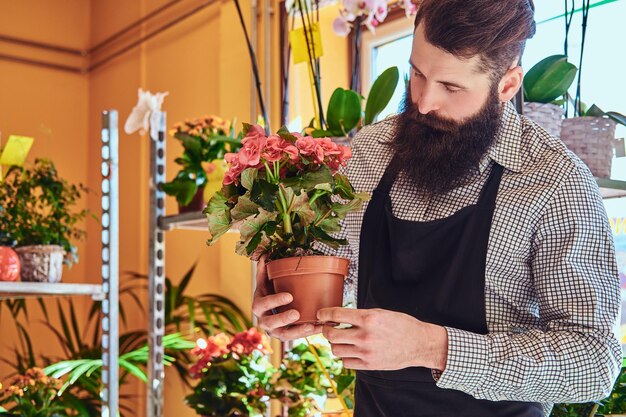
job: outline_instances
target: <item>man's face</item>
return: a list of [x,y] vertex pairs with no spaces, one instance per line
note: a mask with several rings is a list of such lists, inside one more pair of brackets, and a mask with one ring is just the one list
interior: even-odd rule
[[413,103],[417,110],[424,115],[431,115],[439,119],[460,123],[476,115],[485,104],[488,97],[492,91],[492,84],[489,74],[479,72],[479,56],[467,60],[459,58],[432,45],[426,40],[423,24],[419,24],[415,32],[410,61],[412,68],[410,79],[410,90]]
[[399,165],[416,187],[431,195],[444,194],[465,183],[478,168],[480,161],[495,141],[500,124],[502,105],[500,99],[500,83],[493,83],[488,75],[474,72],[477,59],[469,60],[460,60],[433,47],[425,41],[418,26],[415,38],[412,61],[415,68],[411,77],[411,85],[407,88],[403,108],[398,118],[398,127],[392,146]]

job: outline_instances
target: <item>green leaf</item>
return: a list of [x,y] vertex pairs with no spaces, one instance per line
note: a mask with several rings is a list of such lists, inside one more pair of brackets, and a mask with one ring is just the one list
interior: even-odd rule
[[241,183],[244,188],[248,190],[252,190],[253,186],[258,174],[258,169],[254,168],[247,168],[242,172],[241,179]]
[[195,180],[188,178],[175,178],[173,181],[162,184],[162,190],[167,194],[175,197],[179,204],[184,206],[189,204],[192,200],[198,189]]
[[341,88],[337,88],[333,93],[329,102],[327,113],[327,121],[329,130],[333,131],[342,132],[345,134],[352,130],[358,123],[361,118],[361,98],[357,93],[351,90],[345,90]]
[[214,244],[217,240],[220,237],[230,229],[231,221],[229,208],[226,204],[226,199],[221,192],[218,192],[213,195],[206,208],[202,211],[207,217],[209,231],[212,237],[206,242],[210,245]]
[[244,220],[243,221],[240,227],[240,231],[241,237],[244,241],[249,242],[262,228],[268,221],[275,221],[276,217],[276,214],[265,210],[263,208],[259,208],[259,214],[253,217],[250,217]]
[[275,203],[278,190],[278,186],[270,183],[262,179],[258,179],[254,184],[253,188],[251,192],[251,200],[262,207],[267,211],[271,211],[275,210]]
[[250,256],[258,247],[264,240],[266,241],[265,246],[269,241],[267,237],[271,236],[275,233],[278,223],[274,221],[269,221],[263,225],[259,231],[254,235],[245,248],[246,255]]
[[399,79],[399,71],[397,67],[390,67],[381,74],[375,81],[370,91],[366,104],[364,120],[364,125],[368,125],[374,122],[377,116],[385,109],[392,97],[396,89]]
[[300,222],[303,226],[307,226],[312,223],[313,223],[316,217],[316,213],[312,209],[309,204],[309,200],[308,196],[306,192],[302,191],[300,195],[296,195],[291,205],[291,212],[299,216]]
[[335,182],[334,189],[334,194],[338,195],[342,198],[347,200],[351,200],[355,199],[355,195],[354,190],[346,176],[341,174],[335,174],[334,178]]
[[147,383],[148,379],[146,373],[140,368],[132,363],[125,360],[126,359],[119,358],[119,365],[133,375],[145,383]]
[[353,212],[359,210],[362,206],[362,200],[358,199],[354,199],[345,204],[338,203],[334,203],[331,207],[333,211],[337,216],[341,220],[345,218],[348,213]]
[[315,129],[311,134],[311,136],[315,138],[330,137],[334,137],[345,136],[344,132],[340,130],[334,131],[336,130],[327,130]]
[[231,212],[232,221],[236,222],[244,219],[251,216],[258,214],[259,210],[259,205],[250,200],[249,193],[240,197],[239,198],[237,203]]
[[324,231],[329,234],[333,233],[337,233],[341,231],[341,223],[340,225],[341,219],[338,217],[329,217],[320,222],[318,226]]
[[185,150],[189,152],[191,157],[192,156],[195,158],[201,158],[202,150],[202,139],[198,137],[192,136],[188,134],[182,133],[177,133],[175,136],[180,139],[183,146]]
[[319,227],[310,227],[311,234],[315,237],[315,239],[325,244],[331,248],[336,249],[343,245],[347,245],[348,241],[344,239],[337,239],[331,236]]
[[531,68],[523,79],[524,87],[525,101],[529,102],[548,103],[564,95],[571,85],[575,78],[577,71],[577,67],[567,61],[567,57],[563,55],[554,55],[544,59]]
[[295,143],[297,139],[297,137],[290,132],[286,126],[281,126],[277,133],[280,137],[287,141],[291,143]]
[[315,189],[320,184],[333,184],[333,176],[330,170],[327,166],[323,165],[316,171],[307,172],[301,177],[294,177],[283,180],[283,184],[287,187],[291,187],[295,190],[302,189],[308,192]]
[[599,108],[599,107],[594,104],[585,112],[585,116],[596,117],[603,117],[605,114],[605,112]]
[[622,114],[615,112],[611,111],[606,113],[609,117],[618,123],[623,125],[626,126],[626,116]]

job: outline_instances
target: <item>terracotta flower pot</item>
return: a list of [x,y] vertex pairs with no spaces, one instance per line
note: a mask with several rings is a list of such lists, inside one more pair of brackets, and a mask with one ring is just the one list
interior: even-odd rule
[[180,214],[192,212],[197,212],[202,211],[205,207],[204,192],[204,188],[202,187],[197,189],[197,191],[189,204],[184,206],[178,204]]
[[343,286],[345,277],[348,273],[349,259],[329,256],[305,256],[300,257],[287,258],[275,260],[267,264],[267,272],[276,292],[287,292],[293,295],[293,301],[279,310],[281,312],[296,309],[300,314],[300,318],[295,324],[314,323],[319,323],[316,316],[318,309],[330,307],[341,307],[343,299]]
[[5,246],[0,246],[0,281],[18,281],[20,277],[20,273],[21,265],[20,260],[17,254],[14,250],[9,247]]

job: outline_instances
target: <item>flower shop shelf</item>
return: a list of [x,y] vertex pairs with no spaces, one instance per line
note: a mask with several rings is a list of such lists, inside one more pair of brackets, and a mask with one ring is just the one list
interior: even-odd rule
[[206,216],[201,212],[190,212],[181,214],[164,216],[159,218],[158,224],[161,229],[167,231],[176,229],[197,230],[206,231],[208,230]]
[[604,199],[613,198],[626,197],[626,181],[602,178],[596,178],[596,181],[600,189],[601,194]]
[[0,299],[15,298],[37,297],[46,296],[62,296],[79,295],[90,296],[96,300],[103,300],[104,294],[102,285],[92,284],[58,283],[22,282],[0,282]]

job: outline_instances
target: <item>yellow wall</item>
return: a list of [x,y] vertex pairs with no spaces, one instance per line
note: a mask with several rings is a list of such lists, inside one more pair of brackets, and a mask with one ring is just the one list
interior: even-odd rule
[[[30,157],[44,156],[54,160],[63,176],[72,182],[83,182],[95,191],[82,203],[99,215],[100,112],[105,109],[118,109],[120,118],[120,270],[148,273],[148,220],[149,138],[138,134],[126,135],[121,129],[137,98],[137,88],[170,92],[164,103],[169,126],[184,119],[213,114],[241,122],[251,120],[251,68],[234,2],[220,1],[86,76],[0,61],[0,130],[4,139],[11,133],[36,136],[36,142]],[[167,0],[110,0],[106,1],[60,0],[53,2],[0,0],[0,33],[83,49],[95,44],[149,12],[165,4]],[[166,274],[176,283],[195,261],[199,264],[190,289],[192,293],[218,292],[230,298],[249,313],[252,289],[250,262],[233,254],[237,234],[228,234],[214,247],[205,246],[206,233],[174,230],[166,235]],[[325,55],[322,61],[324,107],[335,87],[348,87],[347,43],[330,32],[337,8],[331,7],[320,12]],[[265,48],[271,49],[271,97],[267,98],[272,128],[278,129],[280,110],[278,4],[272,0],[274,10],[271,21],[272,41],[268,46],[263,40],[265,21],[262,16],[264,2],[260,2],[257,36],[259,65],[263,79]],[[63,276],[66,282],[98,282],[100,267],[99,225],[93,221],[87,223],[88,240],[79,246],[82,261]],[[313,115],[307,69],[301,66],[294,70],[291,79],[291,115],[302,114],[305,124]],[[202,2],[184,1],[138,31],[127,34],[114,45],[93,57],[94,62],[166,21]],[[184,393],[176,377],[167,371],[164,415],[190,416],[195,414],[181,403]],[[85,64],[86,60],[0,43],[0,53],[13,53],[74,65]],[[175,139],[167,138],[167,177],[172,178],[178,170],[173,161],[182,151]],[[127,304],[129,319],[128,329],[145,328],[148,319],[140,310]],[[126,392],[140,395],[133,405],[139,417],[145,413],[143,387],[134,383]],[[3,319],[0,323],[1,345],[12,345],[13,327]],[[242,5],[249,28],[251,23],[250,0],[243,0]],[[175,199],[167,197],[166,209],[169,214],[177,211]],[[48,337],[45,330],[33,338],[41,344]]]

